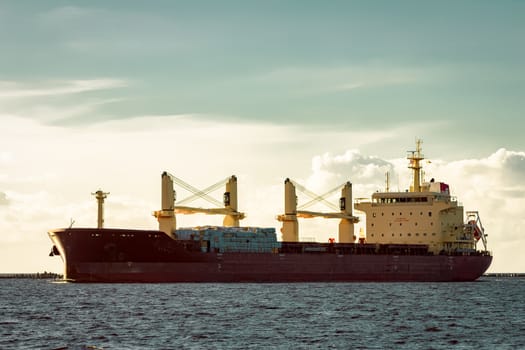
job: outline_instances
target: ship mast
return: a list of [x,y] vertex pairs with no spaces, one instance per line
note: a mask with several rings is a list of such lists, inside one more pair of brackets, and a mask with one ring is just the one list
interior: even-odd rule
[[420,162],[425,158],[421,152],[421,147],[422,139],[416,139],[416,151],[411,151],[407,158],[410,162],[408,167],[413,170],[413,184],[411,188],[411,192],[421,192],[421,183],[420,179],[421,177],[421,171],[422,167]]
[[102,229],[104,225],[104,200],[110,192],[104,192],[101,190],[99,190],[94,193],[91,194],[94,195],[97,200],[98,206],[98,210],[97,227],[98,229]]

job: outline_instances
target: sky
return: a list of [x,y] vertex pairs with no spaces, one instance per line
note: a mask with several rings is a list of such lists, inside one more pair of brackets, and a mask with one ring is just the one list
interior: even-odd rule
[[[52,244],[45,232],[56,227],[87,227],[96,225],[96,202],[91,193],[99,189],[110,192],[105,206],[107,227],[158,228],[151,211],[160,209],[160,174],[165,170],[201,189],[234,174],[239,178],[239,208],[248,215],[242,225],[280,228],[274,217],[284,211],[284,178],[290,178],[319,194],[351,180],[355,199],[385,188],[385,171],[391,171],[391,188],[403,191],[411,184],[406,152],[414,149],[415,138],[422,138],[425,157],[425,177],[447,182],[465,210],[478,210],[495,258],[488,272],[525,272],[525,141],[522,134],[525,127],[525,3],[520,1],[219,1],[0,1],[0,273],[45,271],[62,272],[62,260],[48,255]],[[324,219],[300,220],[300,237],[322,241],[337,235],[337,221]],[[178,216],[179,226],[221,224],[222,217],[203,215]],[[299,205],[310,199],[298,191]],[[209,195],[221,200],[223,188]],[[176,188],[179,200],[190,195]]]

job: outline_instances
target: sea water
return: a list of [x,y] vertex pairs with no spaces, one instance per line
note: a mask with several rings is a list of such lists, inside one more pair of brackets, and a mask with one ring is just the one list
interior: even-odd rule
[[364,349],[525,349],[525,278],[484,278],[472,283],[326,283],[262,284],[87,284],[59,283],[48,280],[16,279],[0,279],[0,349]]

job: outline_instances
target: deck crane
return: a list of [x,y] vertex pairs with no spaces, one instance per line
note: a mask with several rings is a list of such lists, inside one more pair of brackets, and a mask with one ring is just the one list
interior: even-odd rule
[[[184,214],[202,213],[214,215],[224,215],[223,225],[231,227],[239,227],[239,220],[244,219],[245,214],[238,211],[237,190],[237,178],[233,175],[203,190],[200,190],[190,185],[182,180],[167,172],[162,172],[162,192],[161,201],[162,209],[152,213],[159,220],[159,229],[175,239],[176,221],[175,213]],[[220,208],[201,208],[179,205],[181,204],[188,203],[198,198],[202,198]],[[176,203],[176,192],[174,189],[174,183],[194,194],[191,196]],[[224,185],[226,188],[223,198],[223,204],[207,194],[211,192]]]
[[[283,224],[281,231],[283,235],[283,241],[299,242],[297,217],[306,218],[320,217],[341,219],[339,225],[339,243],[350,243],[355,241],[354,230],[354,224],[359,221],[358,217],[352,215],[352,185],[349,181],[342,185],[339,207],[326,200],[326,197],[333,193],[341,187],[340,185],[323,195],[317,195],[298,183],[287,178],[285,181],[285,213],[277,216],[277,220],[281,221]],[[299,209],[308,207],[317,202],[323,203],[337,212],[318,212],[302,210],[298,210],[297,204],[296,187],[311,198],[310,201],[300,206]]]

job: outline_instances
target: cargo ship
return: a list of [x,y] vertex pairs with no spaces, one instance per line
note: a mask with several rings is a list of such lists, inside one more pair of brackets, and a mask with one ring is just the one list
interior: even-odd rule
[[[368,199],[352,199],[352,183],[346,182],[341,190],[338,211],[326,213],[298,210],[295,181],[285,179],[285,213],[276,217],[281,223],[282,240],[278,240],[275,227],[242,227],[238,224],[245,214],[238,211],[237,194],[237,179],[234,175],[228,179],[221,207],[208,209],[189,207],[175,202],[174,181],[178,179],[165,171],[161,177],[161,209],[153,213],[159,223],[159,230],[104,228],[103,206],[107,193],[100,190],[95,193],[98,203],[98,224],[96,228],[67,228],[50,230],[48,234],[53,244],[50,256],[60,256],[64,264],[64,279],[73,282],[138,282],[142,283],[177,282],[311,282],[402,281],[432,282],[443,281],[473,281],[479,278],[491,265],[492,255],[487,249],[486,235],[478,213],[473,211],[466,212],[451,193],[448,184],[433,180],[426,182],[422,179],[422,164],[421,141],[417,139],[415,151],[409,152],[407,157],[414,179],[408,190],[401,192],[390,191],[387,184],[385,190],[376,192]],[[300,242],[298,218],[318,216],[340,220],[338,240],[331,238],[326,242]],[[176,214],[194,212],[224,215],[223,226],[203,226],[177,229]],[[366,220],[366,232],[357,238],[354,233],[354,226],[360,219],[354,215],[354,209],[364,213]],[[195,191],[195,196],[206,197],[206,191]],[[483,249],[476,249],[479,242],[483,244]]]

